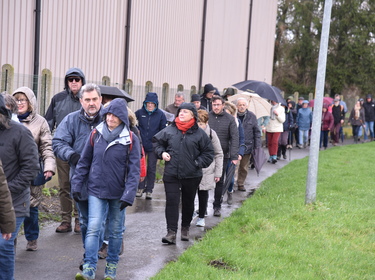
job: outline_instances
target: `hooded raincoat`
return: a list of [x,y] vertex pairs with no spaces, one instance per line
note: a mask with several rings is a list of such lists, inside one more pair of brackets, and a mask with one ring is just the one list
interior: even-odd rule
[[[28,99],[30,104],[29,109],[31,109],[30,114],[24,119],[20,119],[20,122],[30,130],[34,138],[34,140],[37,145],[39,153],[39,156],[42,160],[44,164],[44,172],[50,171],[55,174],[56,169],[56,165],[55,158],[52,147],[52,137],[47,121],[40,115],[36,113],[37,103],[36,98],[34,92],[30,88],[26,87],[20,87],[13,92],[13,97],[18,93],[23,93]],[[31,186],[31,207],[35,207],[39,205],[42,199],[42,188],[39,186]]]
[[80,193],[82,200],[86,190],[83,189],[86,187],[85,181],[87,181],[87,193],[101,199],[117,199],[127,202],[132,206],[140,178],[140,159],[141,155],[139,138],[134,134],[130,132],[128,114],[126,109],[127,105],[124,99],[117,98],[112,100],[109,106],[103,109],[104,120],[107,113],[111,113],[118,117],[125,125],[123,129],[117,138],[109,143],[103,137],[104,122],[97,126],[96,130],[95,137],[88,137],[75,171],[72,181],[72,193]]

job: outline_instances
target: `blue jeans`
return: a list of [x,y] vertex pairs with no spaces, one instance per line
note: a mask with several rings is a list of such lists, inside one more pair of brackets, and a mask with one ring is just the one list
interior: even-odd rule
[[299,144],[302,145],[303,145],[308,142],[309,130],[303,130],[299,129]]
[[368,132],[370,129],[370,137],[373,138],[374,138],[374,121],[369,121],[371,122],[366,121],[365,123],[364,140],[367,140],[368,138]]
[[30,207],[30,215],[29,217],[25,217],[24,222],[24,229],[26,240],[30,241],[37,240],[39,236],[39,232],[38,215],[38,207]]
[[8,241],[4,239],[0,236],[0,280],[14,280],[15,259],[14,242],[14,241],[18,234],[21,225],[24,221],[24,217],[17,217],[16,220],[16,229],[12,234],[11,238]]
[[321,131],[320,140],[320,149],[322,146],[322,144],[324,148],[327,148],[328,144],[328,136],[329,130],[323,130],[325,131]]
[[108,206],[109,228],[109,239],[107,263],[117,264],[119,259],[119,254],[121,249],[123,229],[125,218],[125,209],[120,212],[120,207],[121,203],[119,199],[114,199],[108,200],[104,199],[100,199],[94,196],[89,195],[88,200],[88,226],[85,241],[85,263],[96,270],[96,267],[98,259],[99,244],[100,232],[103,226],[103,222],[106,218],[106,209]]
[[158,158],[157,157],[153,150],[150,152],[146,152],[147,166],[147,173],[145,178],[143,182],[140,182],[138,188],[140,189],[144,189],[144,192],[148,192],[152,193],[154,187],[156,175],[156,167]]

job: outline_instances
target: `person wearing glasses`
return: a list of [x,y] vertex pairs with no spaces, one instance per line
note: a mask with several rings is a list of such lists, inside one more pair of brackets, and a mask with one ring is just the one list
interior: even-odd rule
[[[14,97],[18,107],[18,112],[17,116],[20,123],[21,123],[30,130],[38,147],[39,157],[43,162],[43,166],[44,176],[46,179],[52,177],[55,173],[56,166],[55,157],[52,148],[52,137],[46,120],[40,115],[36,113],[37,101],[34,93],[29,87],[20,87],[14,91],[13,96]],[[39,217],[38,207],[42,200],[42,193],[43,185],[33,185],[33,182],[30,187],[30,216],[25,218],[24,223],[24,230],[27,241],[26,251],[37,251],[37,240],[39,236],[39,225],[38,221]]]
[[[82,86],[86,84],[85,76],[82,70],[78,68],[70,68],[66,73],[64,81],[65,89],[53,96],[49,107],[45,115],[45,119],[46,119],[52,132],[57,128],[66,115],[72,112],[79,110],[81,107],[79,96],[79,92]],[[56,232],[61,233],[72,232],[72,213],[74,210],[75,224],[73,232],[80,233],[80,226],[78,216],[78,211],[76,206],[73,206],[73,201],[70,195],[70,179],[69,175],[70,171],[70,162],[64,161],[58,158],[56,158],[59,186],[60,190],[59,193],[61,208],[62,223],[56,228]]]

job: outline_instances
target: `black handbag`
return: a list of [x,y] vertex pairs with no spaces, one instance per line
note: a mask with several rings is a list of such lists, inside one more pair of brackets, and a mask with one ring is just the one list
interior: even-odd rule
[[39,172],[32,182],[31,184],[34,186],[38,186],[43,185],[47,182],[51,180],[52,177],[47,177],[49,178],[45,179],[44,172],[44,163],[42,158],[39,158],[39,162],[40,168]]

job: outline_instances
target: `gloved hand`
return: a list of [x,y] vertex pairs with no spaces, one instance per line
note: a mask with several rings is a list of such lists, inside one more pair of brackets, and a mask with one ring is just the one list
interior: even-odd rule
[[81,201],[80,200],[81,193],[79,192],[74,192],[72,195],[74,200],[77,202]]
[[80,155],[77,153],[73,153],[70,157],[69,161],[72,165],[76,166],[80,158]]
[[121,211],[127,207],[132,205],[131,204],[125,201],[121,201],[120,210]]

